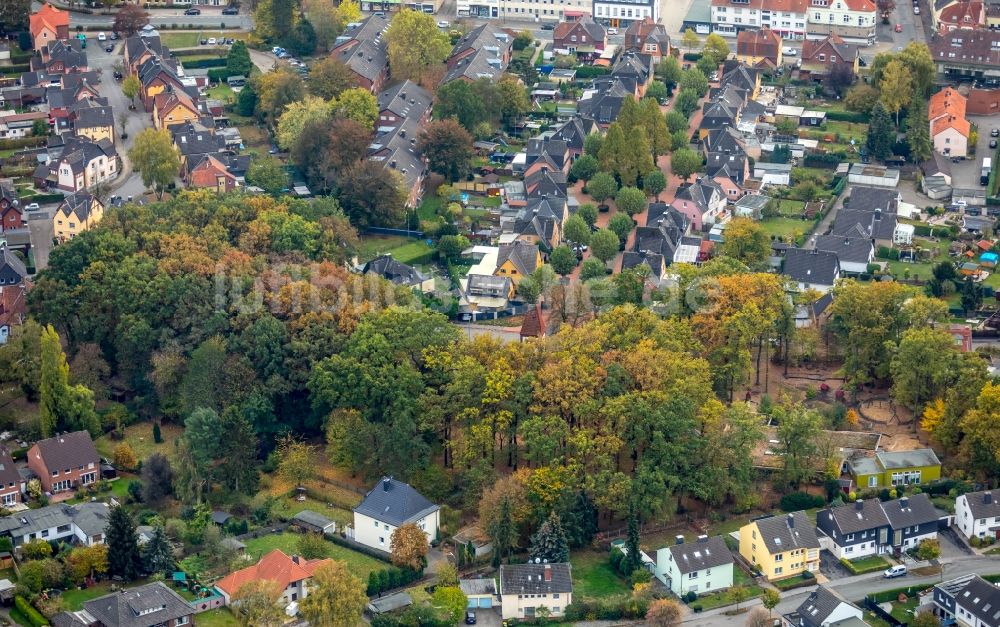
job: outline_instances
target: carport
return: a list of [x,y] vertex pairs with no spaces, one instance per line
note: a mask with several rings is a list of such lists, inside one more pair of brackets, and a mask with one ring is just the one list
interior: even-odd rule
[[468,601],[467,607],[470,609],[489,609],[493,607],[496,592],[496,586],[494,578],[478,578],[476,579],[463,579],[459,581],[459,587],[466,596]]

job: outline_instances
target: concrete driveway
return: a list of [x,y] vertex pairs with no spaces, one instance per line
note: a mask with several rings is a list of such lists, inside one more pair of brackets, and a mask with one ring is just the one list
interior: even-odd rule
[[980,184],[980,176],[983,157],[995,157],[996,149],[989,148],[991,129],[996,128],[1000,129],[1000,113],[989,116],[969,116],[969,121],[977,126],[979,135],[975,154],[958,163],[951,163],[953,186],[959,188],[983,188]]
[[501,627],[503,621],[502,620],[498,608],[495,607],[491,609],[485,609],[481,608],[474,610],[476,615],[476,627]]
[[54,229],[52,217],[59,204],[44,204],[39,211],[25,212],[31,245],[34,257],[36,273],[46,268],[52,247],[52,242],[54,235]]

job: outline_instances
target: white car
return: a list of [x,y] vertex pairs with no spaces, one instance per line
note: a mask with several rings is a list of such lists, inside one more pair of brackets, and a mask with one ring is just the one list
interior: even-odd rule
[[619,32],[617,28],[610,28],[606,31],[608,35],[617,35]]
[[442,29],[446,29],[450,27],[450,22],[445,20],[442,20],[437,22],[437,26]]
[[100,32],[97,37],[98,41],[102,42],[107,40],[107,36],[104,32]]
[[791,47],[785,47],[782,49],[783,55],[793,57],[798,55],[798,51],[795,48]]
[[919,6],[915,6],[914,5],[913,10],[914,15],[918,15],[920,14],[920,10]]
[[216,45],[217,43],[217,39],[213,37],[208,39],[208,45]]
[[27,205],[26,204],[25,210],[28,211],[36,211],[40,209],[40,205],[37,203],[31,203]]

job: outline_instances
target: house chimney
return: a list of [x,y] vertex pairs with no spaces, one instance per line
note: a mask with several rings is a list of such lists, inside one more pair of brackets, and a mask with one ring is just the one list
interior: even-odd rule
[[699,535],[697,538],[697,542],[700,543],[707,543],[708,541],[708,536],[706,535]]
[[787,523],[789,528],[794,528],[794,522],[795,524],[794,515],[790,512],[787,516]]
[[684,536],[682,535],[676,535],[675,538],[675,545],[682,545],[684,542]]
[[390,491],[391,483],[391,477],[384,477],[383,480],[383,491],[387,492]]
[[862,499],[858,499],[855,503],[855,509],[859,511],[863,510],[864,504],[864,503]]
[[899,499],[901,508],[907,508],[908,506],[908,498],[906,497],[902,497]]
[[300,558],[297,554],[293,554],[291,557],[292,562],[296,564],[300,564]]
[[986,504],[992,504],[993,502],[993,497],[992,492],[988,491],[984,493],[983,498],[983,503]]
[[544,582],[552,582],[552,576],[551,565],[545,563],[544,568]]

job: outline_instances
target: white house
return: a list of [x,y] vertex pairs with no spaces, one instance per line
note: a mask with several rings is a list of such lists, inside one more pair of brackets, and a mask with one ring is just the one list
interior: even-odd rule
[[428,544],[438,536],[440,507],[432,503],[408,484],[389,477],[383,477],[354,510],[353,540],[372,548],[388,552],[390,549],[392,533],[400,526],[407,523],[414,523],[427,534]]
[[831,34],[837,35],[849,42],[865,45],[875,44],[877,17],[876,3],[871,0],[811,0],[808,10],[808,38],[813,39],[822,39]]
[[683,536],[677,536],[677,544],[657,550],[654,575],[676,595],[681,596],[689,592],[703,593],[731,587],[733,582],[734,559],[722,536],[709,537],[704,535],[698,537],[697,542],[687,544],[683,543]]
[[753,178],[760,180],[762,184],[766,185],[789,186],[792,166],[789,164],[783,164],[758,162],[754,166],[754,171]]
[[91,546],[104,543],[104,536],[110,513],[108,504],[93,502],[74,505],[60,503],[39,508],[20,511],[0,520],[0,535],[10,537],[15,547],[39,539]]
[[768,27],[784,39],[801,40],[805,38],[807,30],[807,0],[793,0],[789,1],[775,0],[712,0],[710,14],[712,30],[725,36],[735,36],[741,30]]
[[821,585],[794,611],[781,617],[783,627],[825,627],[835,625],[867,625],[863,621],[863,611],[847,600],[836,591]]
[[231,604],[242,586],[253,581],[268,580],[277,583],[281,591],[279,602],[285,609],[287,615],[294,616],[297,612],[297,604],[309,594],[309,581],[319,567],[333,562],[329,559],[319,559],[307,560],[297,555],[289,556],[279,549],[274,549],[259,559],[256,564],[230,573],[215,583],[215,589],[221,594],[227,605]]
[[515,619],[531,620],[538,616],[538,608],[545,607],[551,617],[562,616],[567,606],[572,603],[573,588],[570,563],[541,564],[537,563],[523,564],[501,565],[499,573],[499,593],[501,604],[501,616],[504,620]]
[[964,536],[968,539],[975,537],[982,538],[987,537],[1000,538],[1000,490],[990,490],[964,494],[957,497],[955,505],[956,524]]

